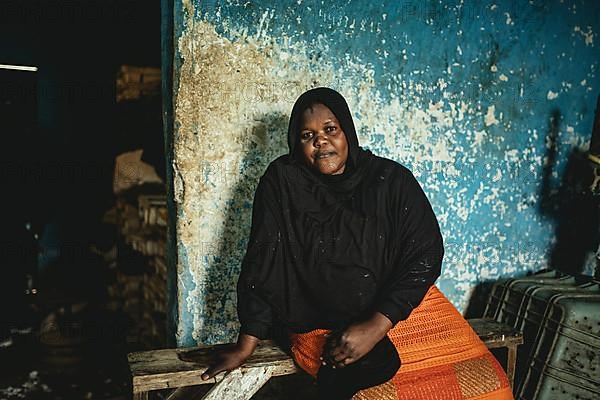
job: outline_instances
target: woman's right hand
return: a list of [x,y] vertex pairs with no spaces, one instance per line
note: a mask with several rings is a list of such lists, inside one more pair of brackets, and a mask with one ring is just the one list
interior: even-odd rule
[[230,371],[239,367],[251,356],[259,341],[259,339],[253,336],[245,334],[240,334],[237,344],[233,348],[229,348],[218,353],[213,362],[205,372],[201,375],[201,379],[204,380],[211,379],[219,373],[225,371]]

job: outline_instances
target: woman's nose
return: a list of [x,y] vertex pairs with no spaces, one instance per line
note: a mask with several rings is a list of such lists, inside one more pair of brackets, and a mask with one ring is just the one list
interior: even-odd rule
[[323,132],[318,132],[315,137],[314,141],[314,145],[317,147],[319,147],[323,144],[329,141],[325,133]]

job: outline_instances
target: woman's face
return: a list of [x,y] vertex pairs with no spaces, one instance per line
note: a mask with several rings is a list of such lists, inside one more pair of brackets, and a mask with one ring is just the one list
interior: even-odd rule
[[345,167],[348,156],[348,146],[345,134],[333,112],[325,105],[318,103],[308,108],[303,112],[300,125],[300,141],[301,153],[308,166],[324,174],[331,175],[336,175],[344,172]]

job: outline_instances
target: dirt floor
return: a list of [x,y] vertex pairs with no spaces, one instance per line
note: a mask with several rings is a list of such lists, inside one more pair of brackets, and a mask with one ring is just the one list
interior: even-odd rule
[[128,367],[126,363],[126,350],[119,338],[122,334],[122,317],[115,313],[83,308],[74,314],[66,315],[59,310],[44,317],[39,326],[34,326],[29,333],[12,332],[13,345],[0,348],[0,399],[123,399],[130,398]]

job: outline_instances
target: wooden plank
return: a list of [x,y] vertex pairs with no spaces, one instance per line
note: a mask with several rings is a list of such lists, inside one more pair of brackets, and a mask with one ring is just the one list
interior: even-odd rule
[[274,366],[266,366],[249,369],[245,371],[239,368],[226,374],[224,378],[209,390],[210,391],[201,400],[220,400],[224,399],[233,400],[249,400],[271,377],[276,367]]
[[148,392],[134,392],[133,395],[133,400],[148,400]]
[[168,396],[166,400],[193,400],[202,399],[202,392],[207,391],[201,386],[189,386],[185,387],[181,387],[176,389]]
[[505,347],[511,345],[523,344],[523,336],[521,332],[507,325],[495,321],[491,319],[483,318],[478,318],[476,319],[468,319],[469,324],[488,348],[492,348]]
[[507,369],[506,369],[508,380],[509,378],[510,387],[514,389],[514,380],[516,365],[517,345],[512,345],[508,347],[507,364]]
[[[167,349],[143,352],[129,353],[128,358],[132,376],[133,389],[135,393],[153,390],[211,383],[216,383],[215,379],[203,381],[199,378],[209,365],[216,352],[229,345],[216,345],[182,349]],[[275,367],[272,372],[272,376],[286,375],[296,373],[297,369],[292,359],[271,341],[261,341],[254,353],[241,368],[242,372],[255,368],[266,367]]]

